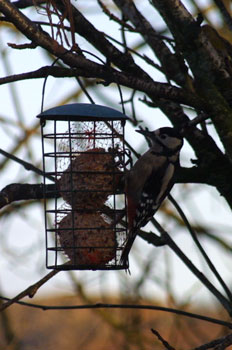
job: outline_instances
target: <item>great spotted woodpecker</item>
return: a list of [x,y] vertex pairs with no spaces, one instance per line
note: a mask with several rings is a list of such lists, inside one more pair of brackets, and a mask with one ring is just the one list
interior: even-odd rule
[[126,189],[128,212],[129,235],[122,252],[121,259],[122,264],[125,264],[128,258],[129,253],[137,234],[138,230],[149,222],[156,212],[165,198],[167,196],[174,184],[174,174],[176,169],[179,165],[179,154],[183,144],[183,139],[179,132],[175,129],[170,127],[163,127],[152,132],[145,130],[135,130],[147,137],[151,144],[150,149],[138,159],[126,177],[125,185]]

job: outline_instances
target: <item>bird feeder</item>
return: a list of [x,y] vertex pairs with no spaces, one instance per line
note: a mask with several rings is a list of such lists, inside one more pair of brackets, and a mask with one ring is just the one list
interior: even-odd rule
[[127,117],[120,112],[108,107],[92,104],[81,104],[77,103],[56,107],[45,111],[38,115],[41,122],[44,180],[45,216],[46,246],[46,264],[47,268],[63,270],[103,270],[128,269],[128,262],[123,264],[120,259],[123,245],[127,237],[126,197],[124,191],[123,181],[128,161],[128,152],[125,147],[124,140],[124,128]]

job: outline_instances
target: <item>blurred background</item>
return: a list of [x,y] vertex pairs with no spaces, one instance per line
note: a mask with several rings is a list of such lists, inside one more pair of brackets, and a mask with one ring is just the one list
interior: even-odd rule
[[[219,317],[221,312],[217,301],[192,274],[168,247],[152,247],[138,237],[130,254],[130,274],[123,271],[72,271],[60,272],[40,288],[35,298],[36,303],[50,305],[68,305],[101,302],[160,304],[170,307],[201,312],[205,309],[208,315]],[[111,348],[135,349],[159,349],[159,345],[154,346],[156,340],[149,330],[162,325],[173,341],[178,345],[177,336],[184,349],[184,338],[188,347],[195,343],[193,329],[189,334],[186,342],[186,329],[197,327],[197,335],[202,324],[192,320],[182,322],[174,316],[158,312],[122,310],[68,311],[43,311],[14,306],[6,312],[10,326],[2,319],[1,333],[4,339],[8,336],[12,341],[7,344],[6,340],[2,340],[2,349],[40,349],[43,345],[47,348],[93,349],[97,341],[104,347],[110,344]],[[29,201],[14,202],[0,210],[0,294],[9,298],[15,296],[49,272],[45,267],[45,242],[43,201]],[[0,88],[0,148],[42,169],[42,156],[39,120],[35,117],[41,112],[42,92],[44,79],[33,79],[4,84]],[[231,270],[232,230],[230,209],[225,201],[213,187],[197,184],[176,184],[172,193],[198,234],[202,244],[229,287],[232,283]],[[54,59],[49,53],[42,49],[17,50],[9,47],[8,43],[24,44],[25,39],[10,23],[0,20],[0,76],[3,77],[35,70],[53,63]],[[144,95],[122,87],[126,113],[131,119],[126,126],[126,139],[137,152],[141,154],[145,152],[148,146],[144,138],[134,131],[140,126],[153,130],[162,126],[170,126],[170,122],[159,109],[150,108],[143,101]],[[186,229],[182,220],[170,202],[166,200],[156,215],[156,219],[169,233],[178,245],[192,261],[220,290],[220,286],[212,275]],[[60,105],[76,102],[90,102],[74,78],[59,78],[48,77],[44,99],[44,110]],[[72,1],[78,8],[98,30],[102,31],[118,42],[123,41],[120,26],[105,15],[97,2],[93,0]],[[42,177],[31,171],[27,171],[20,165],[6,157],[0,155],[0,177],[1,189],[12,183],[42,183]],[[182,1],[194,17],[200,12],[204,15],[205,21],[217,29],[219,33],[231,41],[232,37],[213,1],[199,0]],[[96,83],[95,79],[82,79],[84,85],[95,102],[122,111],[118,89],[113,84],[106,87]],[[166,26],[156,11],[150,6],[149,1],[135,1],[137,7],[161,35],[168,35]],[[140,54],[150,57],[156,62],[151,50],[137,33],[128,32],[126,34],[128,45]],[[138,56],[134,55],[134,59],[156,81],[165,82],[164,76]],[[191,159],[195,156],[186,140],[181,155],[181,166],[192,167]],[[30,7],[23,12],[38,22],[47,20],[46,10]],[[201,339],[207,339],[211,332],[221,334],[222,330],[219,326],[210,326],[203,324]],[[77,41],[81,48],[100,55],[84,38],[77,35]],[[222,147],[213,126],[208,125],[208,129],[218,145]],[[117,15],[117,9],[112,1],[104,1],[108,9]],[[191,118],[196,115],[187,107],[185,113]],[[182,335],[177,335],[174,327],[181,329]],[[144,230],[155,230],[149,223]],[[112,336],[116,339],[115,344],[109,343]],[[231,7],[230,1],[224,1],[227,6]],[[54,330],[56,337],[51,338]],[[167,325],[172,325],[168,332]]]

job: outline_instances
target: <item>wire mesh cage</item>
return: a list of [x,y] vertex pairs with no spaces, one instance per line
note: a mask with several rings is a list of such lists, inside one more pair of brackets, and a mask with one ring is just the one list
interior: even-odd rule
[[97,105],[85,104],[71,104],[50,109],[38,115],[41,122],[44,177],[45,219],[46,243],[46,266],[53,269],[66,270],[74,269],[79,270],[97,270],[128,269],[128,262],[122,263],[120,259],[123,245],[127,237],[127,221],[126,200],[123,183],[124,176],[129,164],[129,151],[125,148],[124,137],[124,128],[127,117],[123,114],[111,108]]

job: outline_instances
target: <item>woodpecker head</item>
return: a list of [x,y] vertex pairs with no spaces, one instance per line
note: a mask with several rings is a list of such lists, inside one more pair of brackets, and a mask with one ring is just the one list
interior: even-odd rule
[[152,144],[152,147],[156,147],[161,148],[165,151],[172,153],[174,153],[179,152],[179,151],[183,145],[183,138],[177,130],[173,128],[169,127],[163,127],[154,131],[142,130],[135,130],[138,132],[142,134],[150,140]]

